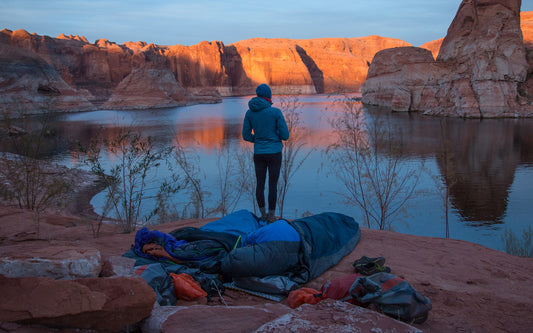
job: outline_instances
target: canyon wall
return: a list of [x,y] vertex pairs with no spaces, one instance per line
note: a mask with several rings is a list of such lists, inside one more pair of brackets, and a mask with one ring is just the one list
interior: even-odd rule
[[253,94],[257,85],[261,83],[270,83],[275,94],[305,94],[359,91],[365,79],[369,64],[375,53],[383,49],[411,45],[400,40],[375,36],[345,39],[337,38],[302,40],[278,39],[252,39],[226,45],[221,42],[204,42],[191,46],[164,46],[139,42],[130,42],[119,45],[102,38],[90,44],[85,37],[60,35],[56,38],[29,33],[23,30],[12,31],[5,29],[0,32],[0,111],[15,113],[38,113],[46,111],[81,111],[103,109],[139,109],[181,106],[193,103],[215,103],[221,101],[221,97]]
[[422,111],[428,114],[467,117],[533,116],[531,101],[533,94],[533,11],[519,14],[520,0],[464,0],[445,37],[425,44],[418,49],[401,40],[374,36],[355,38],[331,38],[300,40],[255,38],[227,45],[217,41],[188,46],[177,45],[166,46],[137,42],[119,44],[103,39],[90,43],[85,37],[60,35],[55,38],[29,33],[23,30],[12,31],[5,29],[0,32],[0,113],[38,113],[48,111],[80,111],[104,109],[129,109],[171,107],[197,103],[215,103],[221,101],[221,97],[253,94],[258,83],[270,83],[275,94],[298,94],[364,92],[363,103],[389,107],[396,111]]
[[[425,45],[429,49],[409,47],[382,50],[375,55],[368,72],[366,80],[362,89],[363,103],[388,107],[395,111],[421,111],[429,115],[452,116],[472,118],[519,117],[532,117],[533,112],[531,51],[525,49],[530,46],[531,31],[529,24],[530,16],[522,16],[527,24],[520,24],[520,0],[463,0],[445,38]],[[524,32],[529,37],[523,38],[521,27],[525,27]],[[438,57],[434,58],[438,49]]]

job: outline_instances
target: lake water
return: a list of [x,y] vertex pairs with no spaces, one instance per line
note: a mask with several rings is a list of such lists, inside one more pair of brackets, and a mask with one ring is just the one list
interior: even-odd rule
[[[395,231],[421,236],[446,237],[447,231],[450,238],[466,240],[499,250],[505,249],[502,236],[506,229],[514,231],[520,238],[523,230],[532,225],[533,203],[533,119],[470,120],[427,117],[420,114],[389,113],[377,108],[364,109],[370,119],[376,114],[385,115],[401,132],[401,159],[416,165],[423,161],[424,169],[419,169],[420,179],[417,195],[408,202],[405,212],[394,220],[392,226]],[[170,145],[178,138],[183,145],[195,152],[204,186],[214,194],[217,184],[216,153],[223,147],[241,148],[248,145],[241,140],[241,126],[249,97],[225,98],[221,104],[196,105],[178,108],[137,111],[100,111],[59,115],[54,117],[54,127],[59,135],[86,143],[102,128],[108,136],[122,127],[136,127],[145,135],[154,137],[159,144]],[[360,221],[360,211],[355,207],[346,204],[341,193],[345,190],[332,170],[325,149],[336,140],[329,121],[339,112],[339,105],[334,98],[325,95],[297,96],[301,115],[305,145],[299,156],[311,152],[291,181],[284,208],[284,217],[290,219],[309,213],[314,214],[331,211],[347,214]],[[445,222],[442,197],[434,180],[446,167],[455,184],[450,190],[450,210],[448,227]],[[78,166],[78,160],[70,150],[63,147],[50,152],[55,160],[70,166]],[[235,208],[254,211],[252,199],[246,192]],[[91,201],[97,211],[103,206],[104,194],[99,194]],[[447,165],[441,157],[445,146],[451,159]],[[210,205],[216,205],[216,194],[210,196]],[[105,155],[106,163],[112,163],[113,156]],[[176,199],[176,205],[182,204],[187,198]],[[158,173],[158,180],[167,177],[165,173]]]

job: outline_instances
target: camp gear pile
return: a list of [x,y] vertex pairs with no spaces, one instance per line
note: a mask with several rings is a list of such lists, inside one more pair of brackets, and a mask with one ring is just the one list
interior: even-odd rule
[[[124,256],[136,259],[136,266],[139,273],[157,293],[159,305],[173,305],[177,302],[171,273],[177,274],[184,273],[198,281],[209,298],[224,291],[224,283],[231,283],[237,287],[263,293],[284,295],[315,278],[334,265],[353,250],[360,238],[361,232],[358,224],[353,218],[339,213],[327,212],[290,221],[280,220],[270,223],[257,217],[247,210],[240,210],[199,228],[187,227],[177,229],[167,234],[156,230],[141,229],[137,232],[134,245]],[[172,258],[157,257],[142,252],[143,246],[150,243],[159,244]]]

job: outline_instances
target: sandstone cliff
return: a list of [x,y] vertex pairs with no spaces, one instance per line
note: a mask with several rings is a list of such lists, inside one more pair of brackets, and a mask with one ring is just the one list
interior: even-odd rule
[[63,111],[74,111],[100,109],[129,109],[170,107],[196,103],[211,103],[220,101],[221,96],[230,96],[252,94],[257,84],[265,82],[270,84],[276,94],[298,93],[303,94],[358,91],[366,78],[369,62],[377,51],[387,48],[411,45],[400,40],[374,36],[348,39],[336,38],[304,40],[270,39],[251,39],[228,45],[218,42],[204,42],[191,46],[163,46],[141,42],[130,42],[119,45],[104,39],[89,43],[85,37],[60,35],[56,38],[31,34],[23,30],[12,31],[4,30],[0,32],[0,111],[40,113],[44,110]]
[[342,92],[358,92],[366,78],[369,63],[376,52],[386,48],[411,45],[404,41],[376,36],[369,36],[361,38],[329,38],[304,40],[270,39],[252,39],[238,42],[230,45],[238,55],[241,68],[233,67],[232,76],[235,82],[233,89],[236,94],[251,94],[255,86],[262,82],[269,82],[273,87],[274,94],[289,94],[293,93],[304,94]]
[[[4,29],[0,33],[0,112],[82,111],[86,110],[172,107],[194,103],[212,103],[220,101],[221,97],[253,94],[256,85],[265,82],[271,85],[275,94],[304,94],[360,91],[365,82],[364,101],[369,104],[385,105],[397,110],[421,110],[430,114],[472,117],[531,116],[531,97],[533,93],[533,51],[526,52],[521,43],[521,26],[525,48],[533,49],[533,12],[521,13],[522,25],[518,19],[519,1],[479,0],[477,4],[464,0],[445,38],[421,45],[432,52],[417,50],[404,41],[376,36],[356,38],[332,38],[301,40],[256,38],[226,45],[221,42],[204,42],[191,46],[164,46],[139,42],[119,44],[103,39],[90,43],[85,37],[60,35],[56,38],[31,34],[23,30],[12,31]],[[373,68],[368,69],[373,58]]]
[[[464,0],[439,47],[437,42],[426,45],[431,51],[420,48],[400,48],[384,50],[377,53],[372,62],[363,89],[363,103],[389,107],[394,111],[422,111],[426,114],[477,118],[506,117],[533,117],[533,110],[531,90],[531,75],[530,66],[526,59],[526,50],[520,23],[520,0]],[[439,49],[437,59],[433,59],[436,49]]]

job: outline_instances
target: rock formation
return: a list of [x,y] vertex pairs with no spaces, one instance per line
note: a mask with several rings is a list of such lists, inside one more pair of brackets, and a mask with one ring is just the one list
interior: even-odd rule
[[0,111],[40,113],[45,110],[66,111],[79,111],[99,109],[129,109],[171,107],[194,103],[211,103],[220,101],[221,96],[230,96],[252,94],[257,84],[265,82],[270,84],[276,94],[299,93],[303,94],[359,91],[365,79],[370,61],[376,52],[386,48],[411,45],[400,40],[375,36],[345,39],[338,38],[303,40],[271,39],[251,39],[228,45],[218,42],[204,42],[191,46],[162,46],[140,42],[130,42],[119,45],[104,39],[89,43],[85,37],[60,35],[56,38],[31,34],[23,30],[11,31],[3,29],[0,33]]
[[134,324],[150,315],[156,298],[155,292],[142,278],[129,277],[90,278],[70,280],[57,280],[46,277],[29,277],[7,278],[0,274],[0,290],[2,294],[2,301],[0,307],[0,322],[15,322],[28,324],[49,326],[55,328],[78,328],[95,330],[99,332],[116,332],[122,329],[127,325]]
[[52,66],[36,54],[26,49],[9,45],[1,44],[0,51],[0,112],[9,111],[15,115],[26,110],[33,110],[38,113],[47,110],[94,110],[94,105],[89,102],[90,95],[88,91],[74,89],[64,80]]
[[258,83],[269,82],[273,87],[274,94],[287,94],[296,93],[300,94],[350,92],[360,91],[361,85],[365,81],[369,63],[376,52],[386,48],[411,45],[400,40],[373,36],[368,37],[343,39],[339,38],[312,39],[308,40],[268,39],[252,39],[235,43],[231,45],[239,56],[242,64],[242,70],[231,77],[236,78],[238,83],[234,88],[238,94],[250,94]]
[[441,38],[439,39],[422,44],[420,47],[425,49],[430,50],[435,60],[437,58],[440,50],[440,48],[444,39],[445,38]]
[[527,95],[531,99],[533,95],[533,11],[528,12],[522,12],[520,16],[521,20],[521,28],[523,36],[524,45],[526,49],[526,53],[527,61],[529,66],[528,73],[528,80],[526,84],[522,86],[523,92],[526,91]]
[[512,117],[528,117],[533,116],[532,96],[527,94],[528,66],[520,25],[520,0],[480,0],[476,1],[464,0],[461,5],[441,45],[437,59],[433,60],[431,52],[418,48],[401,48],[384,50],[377,53],[372,62],[363,89],[363,103],[389,107],[394,111],[422,111],[426,114],[475,118]]
[[[255,38],[225,45],[221,42],[204,42],[190,46],[166,46],[137,42],[119,44],[103,39],[91,43],[84,37],[61,34],[56,38],[29,33],[23,30],[12,31],[5,29],[0,32],[0,111],[40,113],[46,111],[83,111],[101,109],[120,109],[172,107],[186,104],[219,102],[222,96],[253,95],[256,84],[265,82],[271,85],[275,94],[298,94],[358,92],[365,82],[365,103],[392,107],[393,96],[395,110],[421,110],[430,114],[472,117],[531,116],[531,98],[533,94],[532,67],[533,52],[526,53],[522,45],[519,18],[520,1],[480,0],[476,2],[464,0],[445,38],[421,45],[433,53],[424,55],[424,51],[404,48],[412,45],[400,40],[375,36],[356,38],[331,38],[300,40]],[[522,13],[522,27],[525,47],[533,48],[532,31],[533,13]],[[389,50],[375,56],[379,51],[400,47],[396,56]],[[373,67],[385,65],[391,72],[384,73],[385,68],[368,68],[373,58]]]

